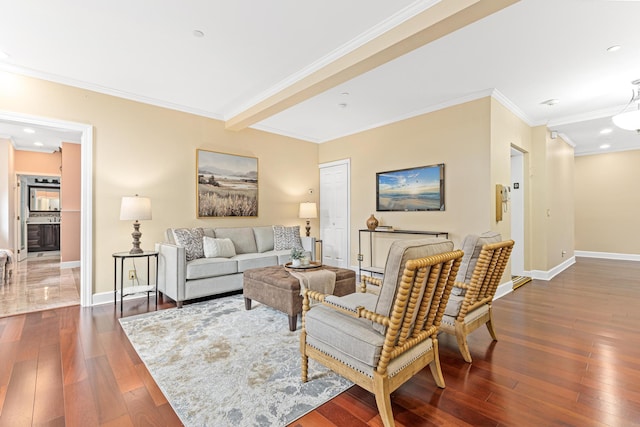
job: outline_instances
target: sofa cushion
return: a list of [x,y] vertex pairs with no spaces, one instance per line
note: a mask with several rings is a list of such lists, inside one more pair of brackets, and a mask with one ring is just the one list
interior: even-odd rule
[[238,272],[237,263],[234,259],[220,258],[199,258],[201,259],[196,259],[187,263],[186,268],[186,279],[188,280],[201,279],[211,277],[222,276],[236,273]]
[[264,226],[262,227],[253,227],[253,230],[257,248],[257,250],[260,254],[274,249],[274,232],[272,226]]
[[212,238],[204,235],[203,242],[204,255],[207,258],[221,257],[228,258],[232,257],[236,255],[234,243],[230,239],[226,238]]
[[202,228],[174,228],[172,231],[173,237],[175,244],[185,248],[186,260],[189,261],[204,257],[203,242],[204,232]]
[[300,238],[300,227],[298,226],[287,227],[283,226],[273,226],[274,238],[274,250],[278,251],[283,250],[291,249],[295,247],[303,250],[302,244]]
[[229,238],[234,243],[236,254],[254,253],[258,252],[253,230],[251,227],[227,227],[223,228],[215,228],[216,238]]
[[[496,232],[489,231],[480,235],[467,235],[463,241],[462,248],[464,254],[456,278],[456,282],[463,282],[468,284],[470,282],[482,248],[486,244],[501,242],[501,234]],[[466,290],[454,287],[452,290],[452,294],[457,295],[464,295]]]
[[237,261],[238,267],[238,272],[243,272],[249,269],[266,267],[276,265],[278,264],[278,260],[277,256],[270,254],[262,254],[255,253],[251,254],[240,254],[233,258],[233,259]]

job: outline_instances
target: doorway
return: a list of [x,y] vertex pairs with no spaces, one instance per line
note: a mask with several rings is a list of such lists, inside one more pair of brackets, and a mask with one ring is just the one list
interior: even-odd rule
[[[80,271],[79,276],[80,286],[80,303],[83,307],[92,305],[93,288],[92,284],[93,270],[93,228],[92,224],[93,210],[92,196],[93,178],[93,129],[91,125],[17,113],[0,111],[0,121],[7,121],[29,125],[50,127],[64,130],[80,132],[81,156],[81,196],[80,203],[81,207],[80,220],[81,224],[80,229],[81,242],[80,255]],[[18,236],[15,236],[14,249],[19,247]],[[17,214],[11,216],[17,219]]]
[[324,264],[342,268],[349,268],[350,238],[349,234],[350,202],[350,161],[347,159],[320,165],[320,237],[323,243],[322,262]]
[[525,167],[525,153],[517,149],[512,147],[511,154],[511,237],[515,242],[511,255],[511,267],[513,286],[514,290],[532,280],[525,272],[525,212],[526,196],[525,177],[524,173]]

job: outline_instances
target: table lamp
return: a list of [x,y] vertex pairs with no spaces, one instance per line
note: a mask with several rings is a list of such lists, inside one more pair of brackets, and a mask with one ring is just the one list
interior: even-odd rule
[[144,252],[140,247],[140,238],[142,234],[139,230],[140,226],[139,220],[148,220],[152,219],[151,206],[150,198],[136,196],[123,196],[121,201],[120,220],[134,220],[133,226],[135,231],[131,234],[133,238],[133,246],[129,254],[139,254]]
[[310,219],[314,219],[317,218],[317,208],[315,202],[301,202],[299,208],[299,218],[306,219],[306,236],[309,237],[310,235]]

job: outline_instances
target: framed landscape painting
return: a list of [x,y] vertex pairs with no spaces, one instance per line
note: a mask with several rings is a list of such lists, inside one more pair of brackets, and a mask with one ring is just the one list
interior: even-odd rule
[[256,158],[215,152],[198,149],[196,153],[196,165],[197,214],[199,218],[220,217],[258,217],[258,159]]

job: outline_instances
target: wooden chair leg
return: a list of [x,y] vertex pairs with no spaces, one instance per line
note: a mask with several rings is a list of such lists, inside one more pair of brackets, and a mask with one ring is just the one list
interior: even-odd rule
[[433,345],[434,359],[429,365],[432,375],[435,381],[437,386],[441,388],[445,388],[445,383],[441,368],[440,359],[439,361],[439,356],[438,339],[433,339]]
[[456,321],[455,330],[456,339],[459,347],[460,352],[462,355],[464,360],[469,363],[472,363],[472,360],[466,339],[466,332],[464,329],[464,324]]
[[496,341],[498,340],[492,322],[492,311],[490,306],[489,309],[489,313],[488,311],[489,319],[486,323],[486,326],[493,340]]
[[385,427],[394,427],[395,425],[391,406],[390,395],[387,378],[386,375],[379,375],[376,371],[374,374],[374,393],[376,402],[381,418],[382,422]]
[[306,354],[306,334],[303,328],[300,337],[300,341],[301,363],[301,379],[303,383],[307,383],[308,371],[308,357]]

